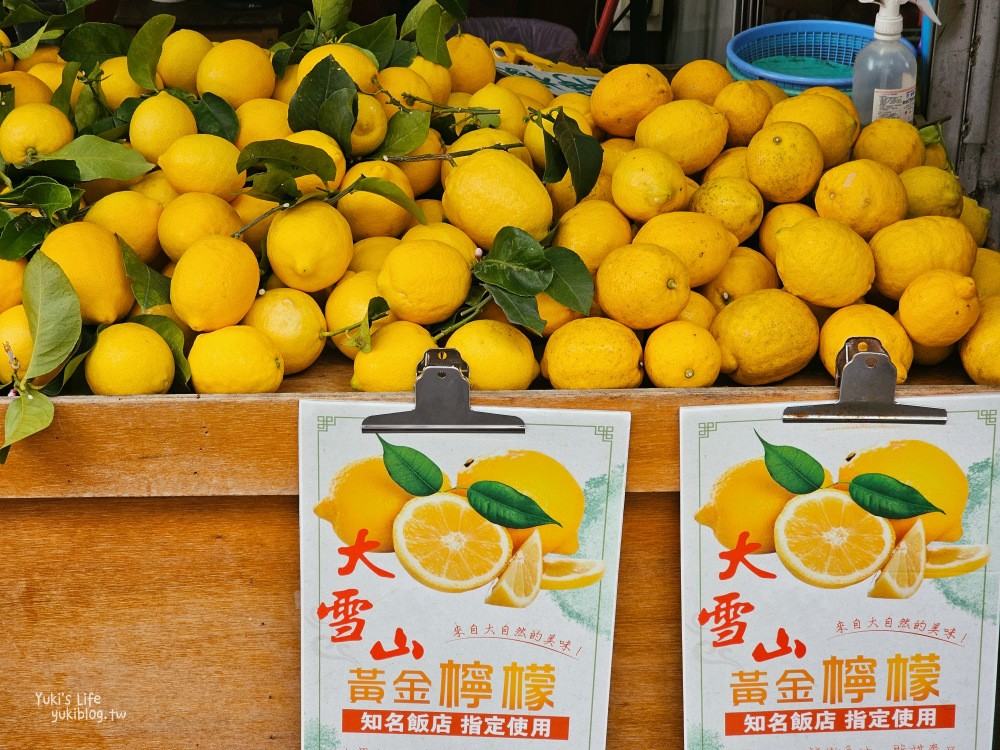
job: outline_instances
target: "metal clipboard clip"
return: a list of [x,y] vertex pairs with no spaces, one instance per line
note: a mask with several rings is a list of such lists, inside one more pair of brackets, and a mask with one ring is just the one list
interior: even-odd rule
[[783,410],[783,422],[834,422],[879,423],[941,424],[947,423],[947,411],[943,409],[900,404],[895,402],[896,368],[878,338],[871,337],[850,337],[837,357],[837,382],[840,388],[839,400],[834,403],[792,406]]
[[461,357],[458,350],[445,348],[426,351],[423,362],[417,365],[417,377],[415,385],[415,409],[408,411],[369,416],[362,421],[361,433],[389,433],[396,432],[419,433],[435,432],[448,433],[498,433],[523,434],[525,430],[524,420],[513,416],[472,410],[468,365]]

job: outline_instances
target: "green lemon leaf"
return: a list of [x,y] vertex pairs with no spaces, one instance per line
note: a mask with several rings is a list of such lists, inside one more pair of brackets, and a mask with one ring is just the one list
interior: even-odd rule
[[5,224],[0,232],[0,259],[12,261],[24,257],[41,244],[53,227],[47,219],[26,214],[20,214]]
[[501,307],[511,324],[524,326],[540,335],[544,329],[546,321],[540,318],[538,310],[537,302],[534,296],[523,296],[512,294],[500,287],[484,283],[485,288],[496,303]]
[[576,252],[565,248],[556,246],[545,249],[544,253],[553,269],[553,278],[545,292],[558,302],[577,312],[587,315],[590,311],[593,299],[594,286],[593,279],[586,265]]
[[[9,404],[5,418],[3,451],[15,443],[41,431],[51,424],[54,413],[54,407],[52,401],[38,390],[29,387],[26,393],[19,394],[18,398]],[[2,459],[6,459],[7,452],[3,452]]]
[[404,19],[400,28],[399,39],[404,40],[415,38],[418,26],[421,19],[425,12],[432,7],[438,6],[436,0],[419,0],[416,5],[412,8]]
[[410,65],[417,54],[417,48],[414,42],[402,40],[395,40],[392,54],[385,67],[407,67]]
[[171,319],[161,315],[151,315],[145,314],[131,318],[129,322],[137,323],[153,330],[159,334],[169,346],[174,358],[176,371],[183,383],[187,384],[191,378],[190,366],[184,354],[184,335],[178,325]]
[[146,21],[133,38],[127,53],[127,65],[130,76],[138,84],[145,89],[152,90],[157,88],[155,83],[156,67],[161,55],[163,43],[174,27],[175,19],[172,15],[159,14]]
[[316,175],[325,181],[332,181],[336,179],[337,168],[331,157],[323,150],[313,146],[291,142],[281,139],[252,142],[240,154],[236,167],[238,171],[252,170],[264,166],[275,167],[283,170],[290,175],[299,176],[310,174]]
[[128,180],[144,174],[153,168],[139,153],[119,143],[111,142],[93,135],[81,135],[62,148],[50,154],[39,156],[40,161],[32,165],[33,170],[61,179],[67,179],[74,182],[85,182],[96,179],[105,178],[120,180]]
[[273,51],[271,60],[273,70],[277,79],[283,78],[286,70],[291,61],[293,55],[296,51],[293,47],[279,43],[270,49]]
[[[302,196],[296,184],[294,175],[283,169],[269,165],[264,172],[257,173],[249,178],[251,189],[247,192],[251,196],[280,203],[293,202]],[[324,156],[329,157],[324,152]]]
[[392,57],[396,39],[396,17],[395,14],[381,18],[370,25],[362,26],[347,33],[338,41],[342,43],[348,43],[370,51],[376,57],[379,70],[385,68]]
[[145,311],[155,306],[170,303],[170,279],[144,263],[124,239],[118,237],[121,254],[134,297],[141,310]]
[[603,160],[603,150],[598,140],[583,133],[576,122],[560,110],[556,116],[553,126],[553,134],[568,165],[577,200],[581,200],[589,194],[596,184]]
[[490,522],[508,528],[522,529],[551,524],[562,525],[546,513],[533,499],[504,483],[493,481],[476,481],[468,489],[467,494],[470,505],[482,516]]
[[68,62],[79,62],[84,70],[92,70],[100,63],[110,58],[127,55],[132,39],[131,35],[122,27],[115,24],[92,22],[79,24],[69,31],[63,39],[60,48],[60,57]]
[[357,90],[346,88],[334,92],[321,106],[318,113],[317,129],[335,139],[344,154],[349,157],[352,153],[351,136],[357,117]]
[[294,132],[311,129],[318,129],[320,108],[335,92],[346,89],[355,94],[357,89],[353,81],[343,68],[329,55],[319,62],[302,80],[289,102],[288,123]]
[[371,350],[371,326],[374,321],[383,317],[390,311],[387,303],[383,297],[373,297],[369,302],[365,318],[362,320],[358,330],[355,334],[349,336],[349,344],[368,354]]
[[382,178],[362,176],[339,194],[337,199],[350,192],[362,191],[379,195],[402,207],[423,224],[427,223],[423,210],[400,188],[389,180]]
[[35,184],[25,189],[25,196],[29,203],[36,205],[43,214],[50,217],[58,211],[71,208],[74,202],[74,195],[72,190],[68,187],[56,182]]
[[52,95],[51,104],[72,120],[73,114],[71,106],[71,96],[80,68],[80,64],[76,62],[70,62],[64,67],[60,84]]
[[340,26],[347,21],[352,5],[352,0],[313,0],[312,4],[313,14],[317,28],[321,34],[325,34]]
[[546,163],[542,178],[543,183],[549,184],[558,182],[563,178],[566,173],[568,166],[566,159],[554,136],[553,136],[543,129],[542,133]]
[[34,53],[41,41],[51,39],[57,38],[62,35],[59,31],[49,32],[47,28],[48,24],[46,20],[32,36],[17,45],[10,48],[10,52],[19,59],[25,58]]
[[777,446],[769,443],[754,431],[764,448],[764,457],[765,465],[771,477],[783,488],[794,494],[806,494],[822,488],[825,478],[825,472],[821,464],[814,458],[803,450],[790,446]]
[[80,335],[82,324],[79,299],[69,280],[57,263],[41,252],[34,254],[25,269],[22,285],[23,302],[34,344],[30,365],[23,378],[30,378],[48,373],[62,364],[72,352]]
[[367,159],[375,159],[385,156],[398,156],[408,154],[417,148],[426,140],[430,127],[430,112],[400,110],[389,119],[386,135],[380,147]]
[[73,120],[78,133],[82,134],[91,126],[110,113],[107,109],[96,97],[93,89],[90,85],[86,85],[81,92],[76,105],[73,109]]
[[430,61],[449,68],[452,63],[444,35],[455,25],[455,19],[435,3],[424,12],[417,25],[415,41],[420,55]]
[[144,100],[142,97],[130,97],[125,99],[115,112],[113,116],[116,121],[121,124],[130,123],[135,111]]
[[409,447],[392,445],[377,435],[383,449],[383,460],[387,471],[392,479],[405,491],[415,496],[426,496],[434,494],[441,490],[444,480],[443,474],[438,466],[424,454],[417,450]]
[[856,476],[849,484],[848,491],[855,503],[870,513],[887,519],[907,519],[931,512],[945,512],[932,504],[917,489],[890,476],[878,473],[867,473]]
[[474,276],[482,282],[500,287],[515,295],[532,297],[545,290],[553,279],[554,271],[540,244],[526,232],[518,228],[509,226],[498,231],[491,250],[473,269]]
[[194,108],[194,113],[199,133],[215,135],[234,143],[239,131],[239,122],[234,108],[222,98],[210,92],[206,92]]
[[440,6],[458,22],[466,21],[468,17],[468,0],[437,0]]

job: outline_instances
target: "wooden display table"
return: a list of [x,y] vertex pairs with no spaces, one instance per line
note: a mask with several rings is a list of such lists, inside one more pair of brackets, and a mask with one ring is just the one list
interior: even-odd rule
[[[5,636],[0,647],[0,746],[7,750],[170,750],[297,749],[299,745],[299,582],[297,472],[297,411],[299,397],[409,401],[411,394],[358,394],[349,390],[350,363],[332,355],[306,373],[286,379],[282,393],[266,396],[59,397],[52,427],[14,447],[1,473],[4,521],[0,535],[0,612]],[[632,421],[608,735],[609,749],[682,749],[678,460],[678,410],[681,406],[723,403],[835,400],[837,395],[827,374],[811,373],[773,387],[567,392],[543,390],[473,394],[473,405],[629,410]],[[918,369],[898,396],[983,392],[961,375],[936,372],[932,383]],[[75,717],[53,721],[52,711],[66,709],[64,693],[104,713],[105,721]]]

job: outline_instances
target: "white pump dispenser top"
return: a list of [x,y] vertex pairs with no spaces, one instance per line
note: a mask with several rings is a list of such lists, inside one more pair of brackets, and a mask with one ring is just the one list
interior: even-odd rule
[[940,26],[940,22],[928,0],[859,0],[864,3],[877,3],[881,8],[877,14],[874,29],[876,39],[891,40],[900,38],[903,30],[903,21],[900,11],[900,7],[907,2],[912,2],[935,23]]

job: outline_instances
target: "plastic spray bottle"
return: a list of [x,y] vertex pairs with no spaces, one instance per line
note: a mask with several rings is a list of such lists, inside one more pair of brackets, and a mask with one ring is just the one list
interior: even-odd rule
[[852,97],[863,126],[878,118],[896,118],[912,123],[914,110],[917,74],[917,62],[911,50],[901,39],[903,22],[899,7],[909,1],[914,2],[934,23],[941,24],[928,0],[859,0],[868,3],[878,3],[881,7],[876,17],[874,39],[859,52],[854,63]]

